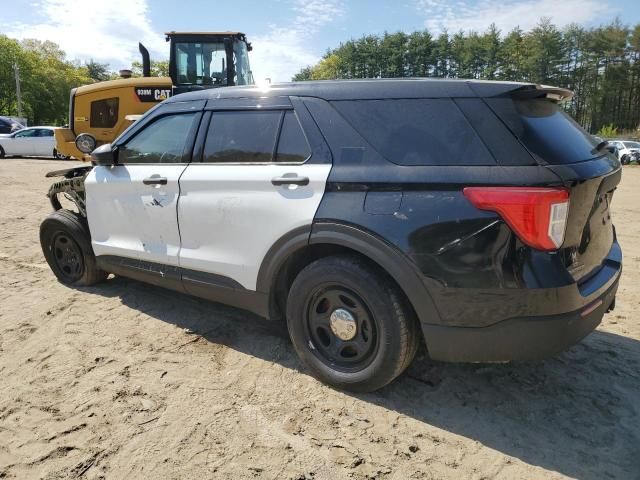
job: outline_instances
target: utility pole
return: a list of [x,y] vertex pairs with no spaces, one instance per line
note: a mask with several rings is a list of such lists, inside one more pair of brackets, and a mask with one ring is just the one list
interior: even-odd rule
[[19,67],[17,63],[14,63],[13,67],[14,67],[15,78],[16,86],[17,108],[18,113],[18,117],[22,119],[22,104],[20,84],[20,78]]

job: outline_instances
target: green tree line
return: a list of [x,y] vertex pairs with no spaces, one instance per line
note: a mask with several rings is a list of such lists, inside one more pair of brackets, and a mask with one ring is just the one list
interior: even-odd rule
[[[118,73],[111,71],[109,64],[98,63],[92,60],[82,64],[66,60],[65,54],[58,45],[50,41],[27,40],[19,41],[0,34],[0,115],[17,117],[19,115],[17,102],[14,64],[19,66],[22,106],[22,116],[27,118],[29,125],[62,125],[67,123],[69,95],[72,88],[96,82],[118,78]],[[152,76],[168,76],[168,61],[151,61]],[[132,68],[134,76],[142,76],[142,65],[138,62],[134,62]]]
[[65,54],[55,43],[47,41],[27,40],[20,42],[0,34],[0,115],[18,116],[14,64],[19,66],[22,103],[22,115],[27,118],[30,124],[44,124],[59,125],[66,122],[70,88],[93,82],[86,67],[77,65],[65,60]]
[[409,33],[398,32],[379,35],[368,35],[342,43],[338,47],[328,51],[316,65],[305,67],[292,80],[411,77],[431,77],[523,81],[564,87],[575,91],[575,97],[564,106],[576,120],[592,133],[603,129],[636,130],[640,124],[640,24],[630,28],[617,21],[591,29],[573,24],[561,30],[547,19],[541,19],[536,27],[526,32],[517,27],[504,35],[492,24],[484,33],[466,32],[433,34],[426,30]]

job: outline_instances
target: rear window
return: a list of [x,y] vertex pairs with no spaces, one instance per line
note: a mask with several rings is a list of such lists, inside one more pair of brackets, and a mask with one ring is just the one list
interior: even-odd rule
[[603,155],[605,151],[597,151],[593,148],[598,145],[599,141],[588,133],[556,104],[544,99],[515,100],[510,98],[495,98],[486,100],[511,131],[534,156],[541,164],[565,164],[589,160]]
[[401,165],[412,166],[435,165],[495,165],[495,161],[473,128],[453,101],[447,97],[440,99],[400,99],[378,100],[334,101],[333,105],[371,146],[391,162]]

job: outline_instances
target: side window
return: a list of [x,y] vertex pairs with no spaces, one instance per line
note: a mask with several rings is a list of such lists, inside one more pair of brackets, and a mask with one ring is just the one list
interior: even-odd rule
[[192,113],[164,116],[147,126],[121,148],[118,154],[118,163],[125,164],[158,163],[183,163],[183,156],[187,139],[197,114]]
[[310,148],[305,135],[294,111],[287,111],[285,114],[279,139],[276,156],[276,162],[295,163],[303,163],[311,154]]
[[455,165],[495,165],[496,162],[466,118],[450,98],[438,98],[434,99],[401,99],[377,100],[333,101],[333,105],[338,111],[371,146],[391,162],[405,166]]
[[38,129],[37,134],[38,137],[50,137],[54,136],[54,134],[53,130],[45,129]]
[[19,132],[15,134],[15,138],[35,137],[36,135],[36,130],[34,129],[27,129],[25,130],[19,131]]
[[99,100],[91,103],[90,122],[90,128],[111,128],[115,126],[118,120],[118,116],[119,98],[111,98],[109,99]]
[[213,112],[207,134],[204,150],[203,161],[215,163],[267,163],[272,161],[276,138],[282,113],[278,111],[239,111]]

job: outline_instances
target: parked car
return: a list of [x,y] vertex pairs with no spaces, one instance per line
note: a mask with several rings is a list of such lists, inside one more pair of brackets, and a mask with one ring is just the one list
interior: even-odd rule
[[35,127],[24,128],[6,136],[0,136],[0,158],[7,156],[53,156],[54,158],[63,159],[68,158],[56,151],[55,145],[54,130],[58,127],[39,126]]
[[388,384],[408,366],[423,338],[431,358],[444,361],[497,362],[546,358],[563,351],[594,330],[614,302],[623,261],[610,214],[611,199],[621,177],[620,162],[564,113],[555,101],[571,97],[567,90],[521,83],[438,80],[373,80],[293,83],[270,88],[236,87],[177,95],[151,110],[111,144],[93,151],[94,166],[55,172],[68,178],[53,185],[78,186],[82,215],[60,209],[42,222],[40,233],[42,248],[51,269],[64,284],[89,285],[102,280],[109,272],[246,309],[272,319],[285,318],[296,353],[314,375],[335,387],[368,392]]
[[24,128],[24,126],[18,122],[8,117],[0,116],[0,134],[10,134],[20,129]]
[[640,142],[635,141],[623,140],[612,140],[608,143],[617,148],[618,157],[623,165],[627,165],[632,161],[640,162]]

